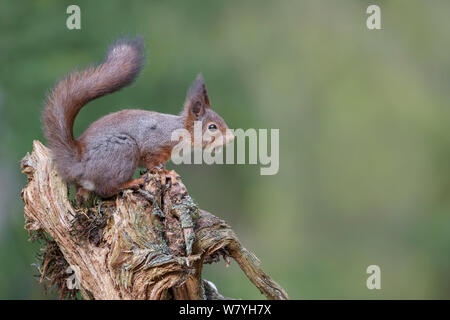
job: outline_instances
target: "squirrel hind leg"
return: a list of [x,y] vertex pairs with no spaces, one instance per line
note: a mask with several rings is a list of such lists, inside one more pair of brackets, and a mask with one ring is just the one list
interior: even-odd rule
[[83,160],[84,170],[83,175],[80,179],[80,184],[87,189],[91,189],[99,196],[103,198],[108,198],[117,194],[123,184],[131,180],[138,165],[140,156],[139,149],[134,139],[126,134],[117,133],[115,134],[97,136],[93,137],[91,143],[87,143]]

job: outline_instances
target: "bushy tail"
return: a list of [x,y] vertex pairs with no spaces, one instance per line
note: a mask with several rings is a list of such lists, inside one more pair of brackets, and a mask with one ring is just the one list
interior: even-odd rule
[[132,40],[122,39],[115,42],[108,51],[104,62],[97,66],[93,66],[81,71],[76,71],[70,74],[64,79],[58,82],[54,89],[49,93],[42,114],[44,133],[50,148],[59,173],[64,178],[68,180],[75,180],[73,167],[78,163],[82,148],[73,136],[73,125],[76,116],[83,106],[90,101],[116,91],[132,83],[139,73],[143,65],[143,41],[140,37]]

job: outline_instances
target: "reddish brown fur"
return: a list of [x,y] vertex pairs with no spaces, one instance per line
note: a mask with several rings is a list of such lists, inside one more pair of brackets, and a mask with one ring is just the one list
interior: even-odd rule
[[90,190],[103,197],[108,197],[118,192],[121,188],[134,185],[135,181],[130,181],[136,169],[140,165],[150,169],[164,163],[170,158],[172,149],[176,143],[170,140],[173,130],[184,128],[193,133],[193,121],[203,121],[203,132],[209,123],[215,123],[220,131],[225,133],[227,127],[223,119],[210,108],[210,102],[203,79],[200,74],[187,94],[184,111],[179,116],[140,110],[123,110],[103,117],[94,122],[82,135],[78,140],[74,139],[72,130],[75,118],[82,107],[90,101],[127,86],[135,79],[142,67],[143,56],[142,52],[143,44],[141,39],[119,40],[110,49],[104,62],[98,66],[74,72],[58,83],[49,95],[42,115],[45,135],[50,146],[55,164],[59,174],[66,180]]
[[[75,161],[79,161],[86,146],[73,138],[73,126],[75,118],[82,107],[90,101],[118,90],[132,83],[139,73],[143,64],[143,40],[138,38],[132,41],[123,39],[118,41],[110,47],[104,63],[96,67],[92,66],[82,71],[75,71],[59,82],[47,97],[46,105],[42,113],[42,117],[44,125],[44,134],[52,150],[53,156],[60,174],[67,180],[73,180],[77,178],[66,168],[73,165]],[[127,51],[117,53],[113,50],[122,47],[127,47]]]

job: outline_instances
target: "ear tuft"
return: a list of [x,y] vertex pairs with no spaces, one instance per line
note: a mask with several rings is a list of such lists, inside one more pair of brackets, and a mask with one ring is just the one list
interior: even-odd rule
[[201,73],[199,73],[196,79],[189,89],[186,97],[185,108],[189,109],[190,112],[194,117],[197,120],[203,116],[205,109],[210,107],[210,102],[205,83],[203,77]]
[[203,77],[201,73],[199,73],[196,79],[188,91],[187,95],[187,99],[191,100],[199,100],[203,102],[201,103],[204,103],[206,107],[210,107],[210,102],[207,91],[205,83]]

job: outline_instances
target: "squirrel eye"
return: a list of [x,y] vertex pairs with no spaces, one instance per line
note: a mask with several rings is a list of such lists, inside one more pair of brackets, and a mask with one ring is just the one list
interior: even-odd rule
[[211,124],[208,126],[208,130],[213,131],[217,130],[217,126],[215,124]]

